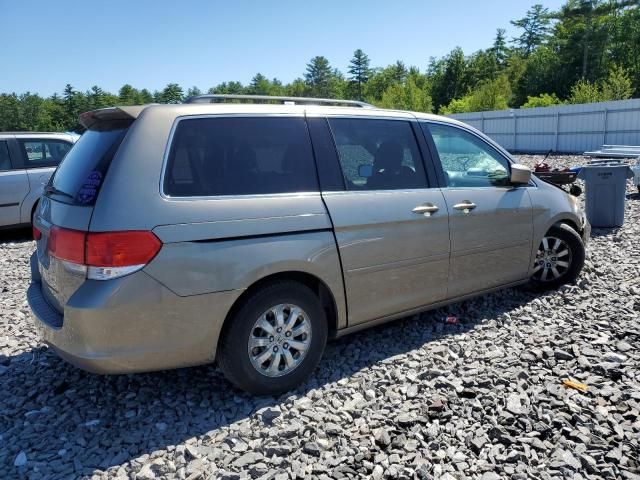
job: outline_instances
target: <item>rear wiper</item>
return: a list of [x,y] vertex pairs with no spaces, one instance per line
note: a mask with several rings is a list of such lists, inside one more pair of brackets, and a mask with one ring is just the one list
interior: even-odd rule
[[55,187],[51,185],[47,185],[44,189],[44,193],[47,194],[52,194],[64,196],[65,196],[72,199],[76,198],[74,196],[68,193],[58,189]]

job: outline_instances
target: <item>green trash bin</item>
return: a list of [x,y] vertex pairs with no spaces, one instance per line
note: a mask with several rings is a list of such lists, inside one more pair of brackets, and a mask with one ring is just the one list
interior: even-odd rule
[[595,161],[581,168],[578,178],[585,180],[586,200],[586,215],[591,226],[597,228],[618,227],[623,226],[626,194],[626,185],[627,179],[633,178],[633,172],[627,164],[614,161]]

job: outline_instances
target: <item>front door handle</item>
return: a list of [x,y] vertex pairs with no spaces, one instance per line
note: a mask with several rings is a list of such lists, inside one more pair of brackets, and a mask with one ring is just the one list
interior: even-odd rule
[[468,213],[475,208],[476,208],[476,204],[470,201],[466,200],[464,200],[464,201],[453,206],[455,209],[464,211],[464,213]]
[[415,207],[412,211],[413,212],[419,214],[423,214],[426,216],[431,216],[431,215],[439,210],[439,207],[435,205],[430,203],[425,203],[427,204],[420,205]]

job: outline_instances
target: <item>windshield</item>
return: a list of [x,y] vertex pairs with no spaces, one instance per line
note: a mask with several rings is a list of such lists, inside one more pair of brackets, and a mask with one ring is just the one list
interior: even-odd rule
[[47,195],[59,195],[64,202],[85,205],[93,205],[113,157],[133,120],[118,120],[116,121],[102,122],[93,126],[83,134],[66,156],[59,166],[46,190]]

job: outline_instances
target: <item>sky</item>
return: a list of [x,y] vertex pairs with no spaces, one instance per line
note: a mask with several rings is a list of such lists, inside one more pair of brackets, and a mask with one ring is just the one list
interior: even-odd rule
[[303,76],[306,65],[313,56],[322,55],[345,74],[354,50],[360,48],[370,57],[372,67],[385,66],[400,59],[407,65],[425,69],[431,56],[441,57],[459,45],[467,54],[491,46],[497,28],[505,28],[509,39],[518,33],[508,21],[523,17],[532,4],[541,3],[552,10],[558,9],[564,0],[363,0],[281,1],[129,0],[89,1],[71,0],[0,0],[0,42],[3,52],[0,68],[0,92],[32,92],[47,96],[62,91],[68,82],[78,90],[86,90],[95,84],[115,94],[124,83],[151,90],[160,90],[168,83],[178,83],[185,89],[195,85],[204,91],[224,81],[235,80],[247,84],[258,71],[269,78],[276,77],[286,83]]

